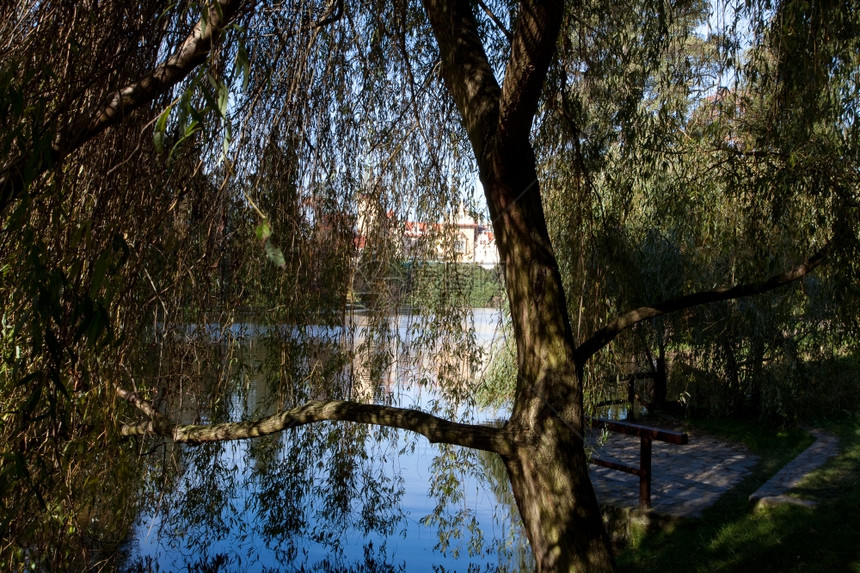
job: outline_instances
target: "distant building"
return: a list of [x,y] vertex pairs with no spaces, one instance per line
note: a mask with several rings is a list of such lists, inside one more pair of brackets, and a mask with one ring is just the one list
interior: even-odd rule
[[403,258],[419,260],[454,260],[458,262],[478,264],[486,268],[493,268],[500,262],[494,235],[488,226],[477,223],[461,206],[456,215],[450,222],[438,223],[416,222],[405,222],[402,229]]
[[475,247],[473,261],[484,268],[491,269],[498,265],[500,261],[499,253],[496,245],[494,233],[486,226],[480,226],[476,231]]
[[387,242],[399,243],[400,255],[404,260],[434,261],[453,260],[458,262],[478,264],[485,268],[491,269],[499,263],[499,255],[496,246],[494,233],[489,225],[477,222],[461,204],[455,215],[446,222],[433,222],[409,221],[398,223],[393,212],[384,210],[381,206],[374,206],[372,200],[365,200],[360,203],[353,244],[358,252],[382,247],[375,242]]

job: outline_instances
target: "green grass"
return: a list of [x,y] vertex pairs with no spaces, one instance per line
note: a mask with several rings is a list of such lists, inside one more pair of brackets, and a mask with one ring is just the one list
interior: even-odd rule
[[753,512],[747,502],[749,495],[811,442],[811,437],[801,430],[781,431],[765,429],[754,423],[724,421],[696,424],[700,429],[742,442],[761,458],[761,463],[751,475],[703,514],[702,519],[686,521],[660,530],[634,530],[629,545],[617,554],[620,571],[698,572],[725,572],[748,571],[764,572],[851,571],[860,573],[860,417],[846,417],[839,421],[819,424],[825,429],[839,435],[841,454],[809,476],[797,490],[799,496],[820,503],[814,508],[785,505]]

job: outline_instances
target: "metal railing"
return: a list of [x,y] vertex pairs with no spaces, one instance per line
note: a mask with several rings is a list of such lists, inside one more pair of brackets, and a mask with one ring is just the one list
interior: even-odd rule
[[595,465],[639,476],[639,506],[643,509],[651,508],[651,487],[652,477],[651,464],[652,442],[656,440],[679,445],[684,445],[688,443],[688,434],[626,422],[597,418],[589,419],[592,428],[605,428],[610,431],[640,438],[640,462],[638,467],[593,457],[589,460]]

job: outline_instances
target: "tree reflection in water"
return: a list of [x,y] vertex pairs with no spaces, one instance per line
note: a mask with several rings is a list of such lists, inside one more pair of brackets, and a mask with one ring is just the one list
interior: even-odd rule
[[[533,568],[504,466],[497,455],[446,445],[430,445],[426,439],[406,431],[342,422],[316,424],[249,441],[197,445],[161,445],[150,458],[149,475],[143,496],[148,499],[127,543],[125,568],[130,571],[181,570],[204,571],[265,570],[290,571],[517,571]],[[260,376],[271,349],[263,345],[247,346],[248,354],[233,367],[234,389],[223,408],[226,418],[235,419],[270,410],[284,399]],[[374,401],[431,409],[444,402],[432,386],[408,383],[416,378],[403,370],[417,368],[423,358],[404,358],[404,337],[393,341],[398,359],[368,376],[380,381],[370,394]],[[356,393],[354,370],[342,383]],[[310,384],[300,394],[313,394],[324,391]],[[331,363],[331,356],[315,356],[317,362]],[[379,350],[378,339],[373,349],[382,357],[393,355]],[[337,394],[329,384],[324,392]]]

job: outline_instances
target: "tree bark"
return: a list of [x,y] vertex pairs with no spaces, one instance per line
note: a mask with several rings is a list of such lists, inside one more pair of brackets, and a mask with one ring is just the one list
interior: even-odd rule
[[537,564],[538,571],[610,571],[614,569],[614,563],[596,499],[587,470],[587,460],[579,435],[556,418],[550,417],[544,421],[539,442],[528,447],[519,448],[514,456],[506,458],[506,465],[514,493]]
[[315,401],[257,420],[211,424],[177,424],[170,420],[137,394],[116,386],[117,395],[135,406],[148,417],[149,421],[124,425],[121,429],[122,435],[161,435],[175,442],[197,444],[205,442],[243,440],[277,433],[287,429],[322,421],[349,421],[409,430],[423,435],[432,443],[445,443],[497,453],[503,456],[511,456],[514,444],[506,430],[491,426],[462,424],[443,419],[419,410],[337,400]]
[[482,46],[470,2],[425,0],[424,4],[441,50],[443,76],[457,105],[475,153],[505,273],[517,350],[518,376],[514,406],[507,428],[519,446],[505,459],[513,490],[540,571],[614,571],[614,559],[590,479],[582,436],[583,422],[583,390],[580,369],[574,360],[574,343],[558,266],[548,235],[529,135],[548,67],[554,52],[564,8],[561,2],[522,2],[513,35],[510,56],[502,87],[498,86]]
[[513,436],[531,436],[528,445],[519,447],[506,463],[515,497],[540,571],[613,571],[615,567],[609,540],[589,477],[583,439],[583,382],[579,365],[575,362],[573,334],[569,323],[561,279],[546,227],[531,148],[523,144],[518,153],[495,155],[489,168],[482,169],[482,181],[493,218],[501,260],[505,266],[505,276],[517,349],[518,375],[514,405],[508,427]]

